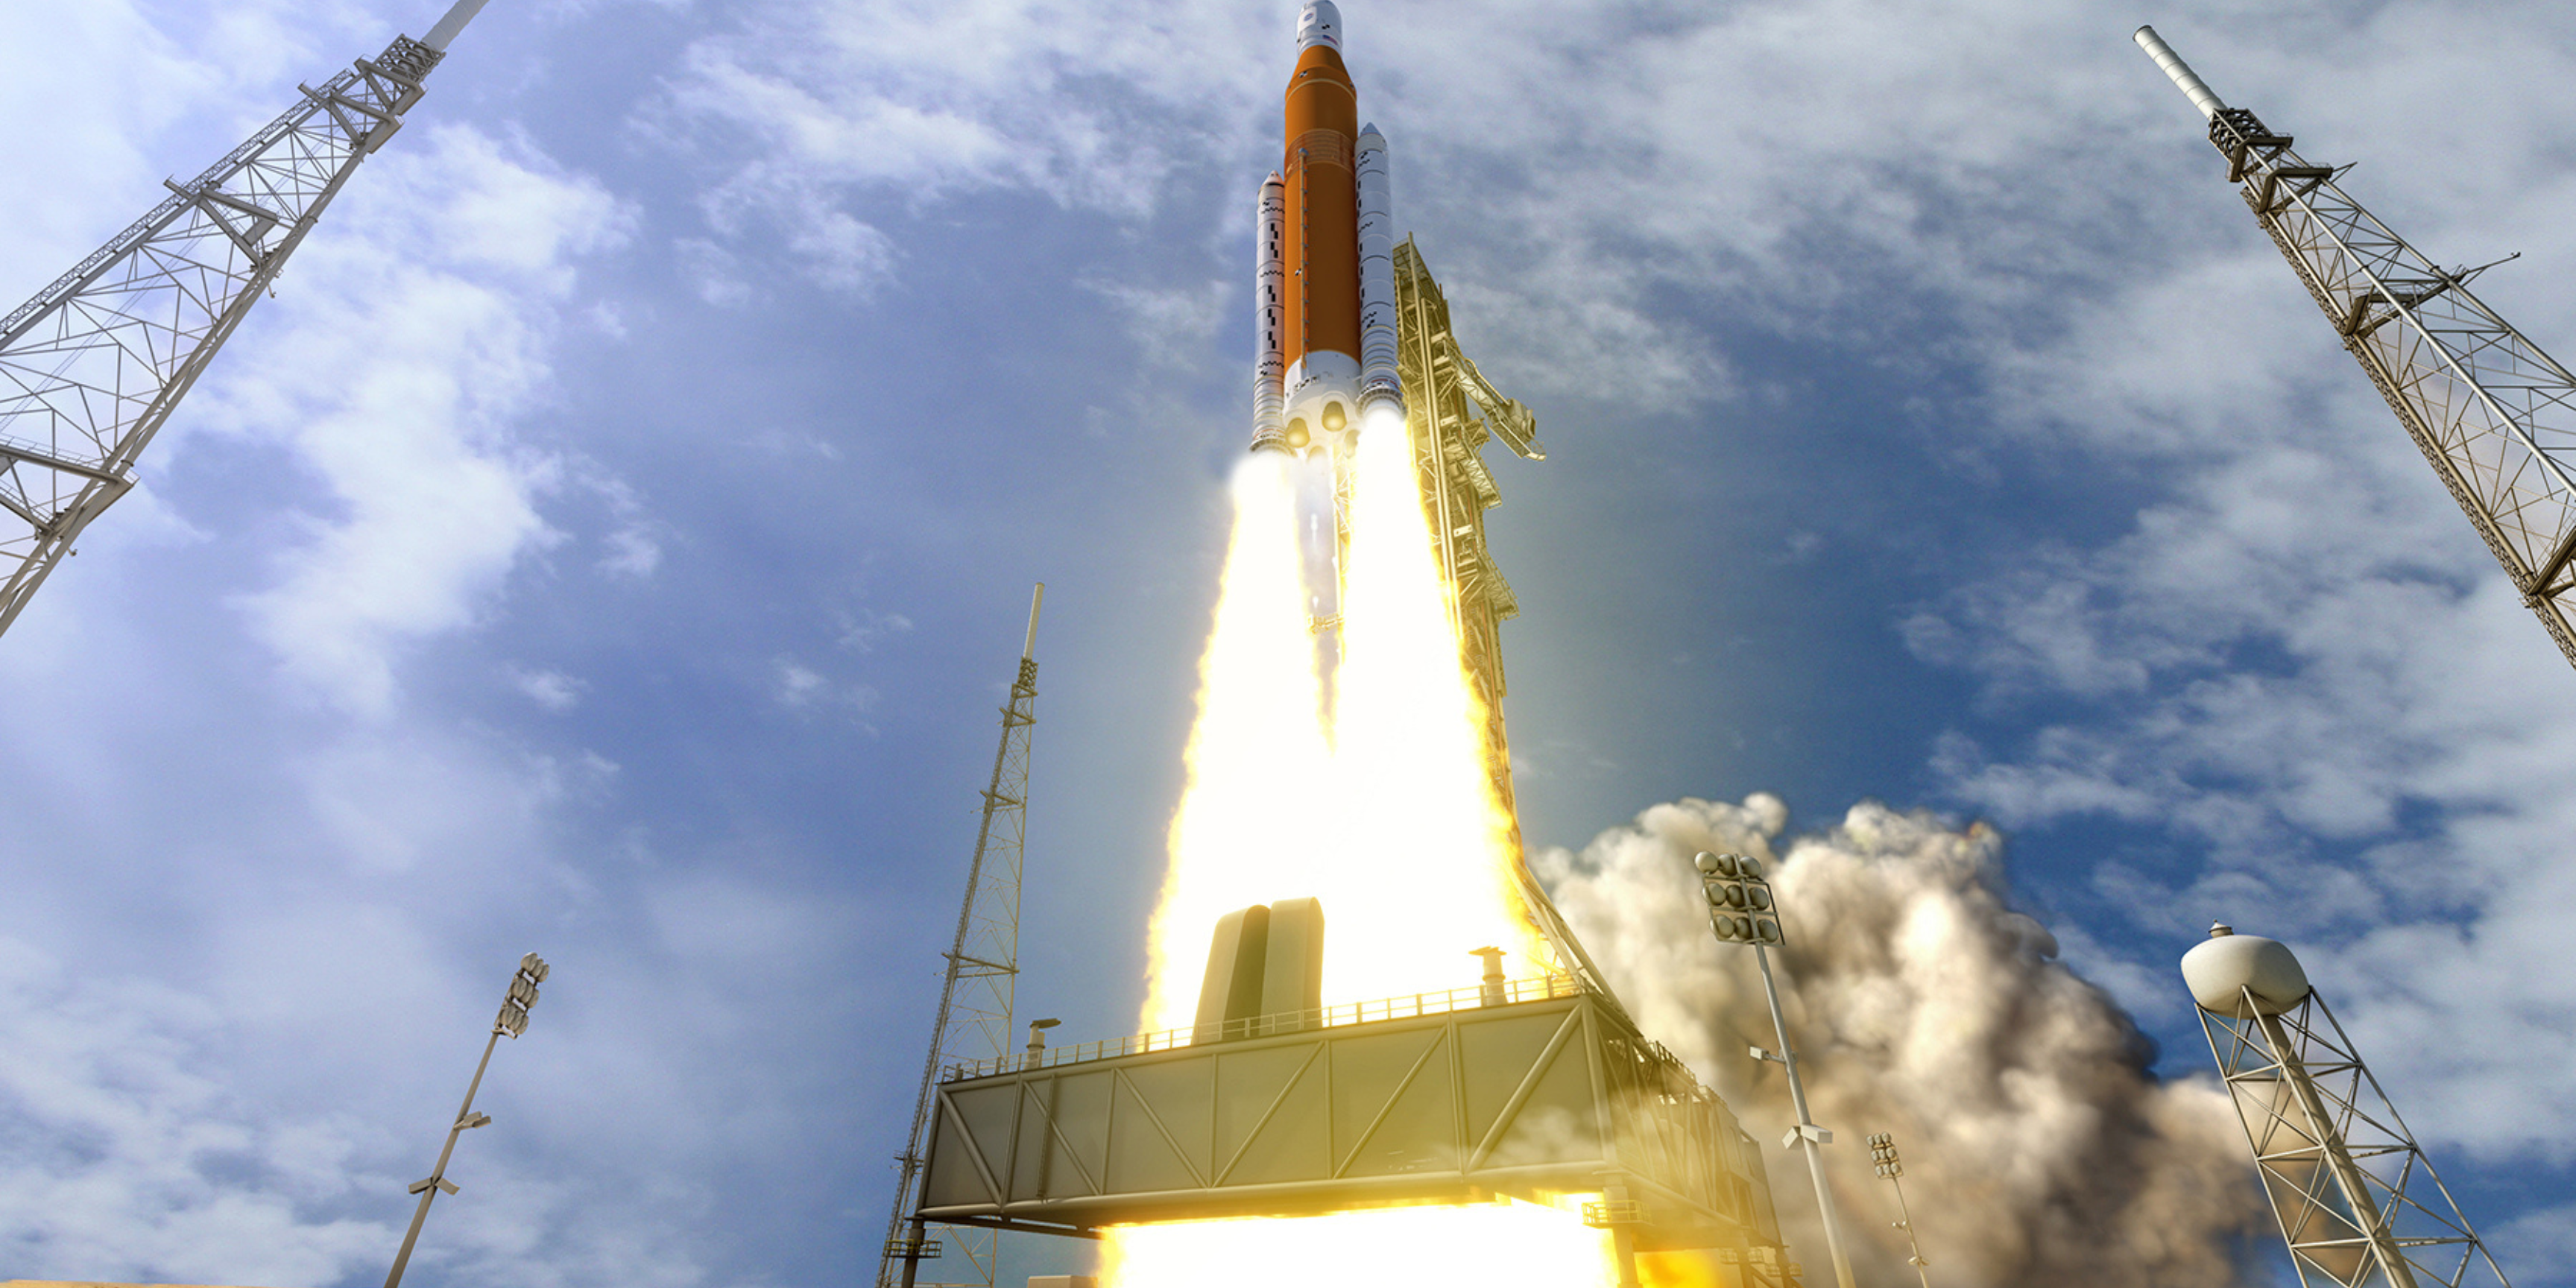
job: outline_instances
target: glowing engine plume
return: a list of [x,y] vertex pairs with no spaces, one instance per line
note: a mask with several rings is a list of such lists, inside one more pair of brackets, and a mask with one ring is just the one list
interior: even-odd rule
[[1231,1288],[1352,1288],[1462,1284],[1508,1288],[1612,1288],[1618,1281],[1607,1255],[1607,1233],[1585,1228],[1579,1212],[1515,1201],[1474,1206],[1382,1209],[1305,1218],[1192,1222],[1114,1231],[1104,1247],[1103,1281],[1119,1288],[1202,1288],[1216,1282]]
[[[1548,959],[1512,882],[1510,829],[1486,774],[1482,713],[1465,676],[1415,478],[1411,441],[1399,415],[1375,414],[1357,438],[1329,763],[1317,707],[1321,688],[1304,605],[1295,461],[1256,455],[1235,479],[1236,515],[1215,622],[1202,662],[1198,715],[1188,749],[1188,782],[1171,831],[1171,867],[1153,924],[1146,1029],[1178,1028],[1191,1020],[1210,930],[1223,911],[1281,896],[1314,895],[1326,908],[1325,995],[1328,1004],[1468,986],[1478,973],[1469,949],[1492,943],[1520,955],[1519,974],[1534,974]],[[1560,1287],[1615,1283],[1603,1238],[1568,1210],[1517,1202],[1461,1208],[1409,1208],[1316,1217],[1154,1225],[1108,1232],[1104,1273],[1119,1288],[1197,1288],[1221,1264],[1228,1283],[1369,1285],[1453,1282]]]
[[[1170,863],[1149,936],[1149,989],[1142,1019],[1147,1032],[1183,1026],[1191,1021],[1211,927],[1225,911],[1278,898],[1322,894],[1304,876],[1322,840],[1315,818],[1329,781],[1320,692],[1295,515],[1294,462],[1266,453],[1244,461],[1232,483],[1235,514],[1214,622],[1201,663],[1197,716],[1185,756],[1187,783],[1169,833]],[[1340,913],[1328,895],[1328,916]]]
[[1343,652],[1334,685],[1335,810],[1326,877],[1351,895],[1339,903],[1319,890],[1335,929],[1325,959],[1326,996],[1350,1000],[1468,983],[1468,949],[1494,943],[1518,955],[1512,973],[1535,975],[1547,959],[1513,883],[1511,832],[1487,774],[1482,711],[1466,679],[1416,478],[1412,445],[1401,417],[1378,410],[1358,435],[1350,512],[1351,538],[1342,596]]

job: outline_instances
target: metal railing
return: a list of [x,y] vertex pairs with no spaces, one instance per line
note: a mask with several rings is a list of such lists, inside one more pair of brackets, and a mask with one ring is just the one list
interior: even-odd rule
[[1578,996],[1584,991],[1572,975],[1553,974],[1541,977],[1234,1020],[1214,1025],[1199,1025],[1076,1045],[1053,1047],[992,1060],[952,1064],[943,1071],[941,1081],[976,1078],[1213,1043],[1296,1033],[1381,1021],[1435,1016],[1464,1010]]

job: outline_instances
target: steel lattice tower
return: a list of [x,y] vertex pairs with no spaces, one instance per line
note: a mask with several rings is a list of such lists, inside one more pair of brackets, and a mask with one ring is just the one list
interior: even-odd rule
[[362,58],[318,88],[301,85],[302,99],[188,184],[165,180],[170,196],[0,321],[0,512],[0,632],[5,632],[89,523],[133,487],[135,461],[357,167],[396,132],[452,40],[485,1],[459,0],[421,41],[400,35],[375,59]]
[[[945,981],[906,1148],[898,1158],[899,1178],[880,1263],[878,1288],[995,1288],[999,1232],[988,1228],[917,1222],[905,1232],[906,1214],[912,1210],[934,1106],[936,1079],[943,1067],[995,1061],[1011,1055],[1017,949],[1035,696],[1034,636],[1045,588],[1041,582],[1034,591],[1024,649],[1002,717],[1002,730],[991,779],[983,795],[982,814],[963,905],[946,962]],[[916,1278],[922,1261],[943,1261],[943,1245],[954,1247],[966,1265],[953,1277],[929,1282]]]
[[2336,169],[2305,160],[2249,110],[2227,107],[2153,31],[2142,26],[2135,37],[2207,118],[2209,140],[2228,160],[2228,177],[2287,260],[2570,662],[2576,664],[2576,480],[2576,378],[2466,289],[2480,269],[2441,269],[2339,188]]

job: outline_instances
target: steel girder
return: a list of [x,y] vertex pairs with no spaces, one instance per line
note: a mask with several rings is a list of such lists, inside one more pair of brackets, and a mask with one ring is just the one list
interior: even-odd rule
[[1385,1204],[1457,1203],[1623,1188],[1632,1207],[1613,1214],[1642,1250],[1719,1248],[1752,1275],[1787,1266],[1758,1150],[1726,1105],[1592,992],[944,1080],[917,1215],[1069,1233],[1115,1224],[1228,1216],[1312,1214]]

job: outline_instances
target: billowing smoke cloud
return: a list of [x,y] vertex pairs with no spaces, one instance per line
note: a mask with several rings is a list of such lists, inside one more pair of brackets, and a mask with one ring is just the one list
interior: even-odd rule
[[1784,910],[1783,1005],[1817,1120],[1837,1134],[1825,1155],[1862,1283],[1912,1282],[1893,1193],[1873,1175],[1863,1137],[1891,1131],[1904,1155],[1911,1214],[1943,1288],[2020,1285],[2162,1288],[2243,1283],[2236,1252],[2269,1223],[2228,1101],[2210,1081],[2160,1082],[2147,1071],[2152,1047],[2117,1004],[2062,963],[2048,930],[2007,905],[1999,834],[1979,823],[1959,832],[1933,816],[1862,803],[1825,834],[1795,837],[1773,861],[1788,811],[1778,799],[1758,793],[1739,805],[1689,799],[1652,808],[1574,854],[1558,848],[1535,856],[1564,913],[1642,1024],[1728,1099],[1763,1146],[1790,1240],[1814,1282],[1831,1282],[1804,1164],[1777,1145],[1792,1116],[1784,1078],[1746,1048],[1776,1046],[1751,951],[1719,945],[1710,933],[1689,861],[1699,849],[1748,853],[1764,860]]

